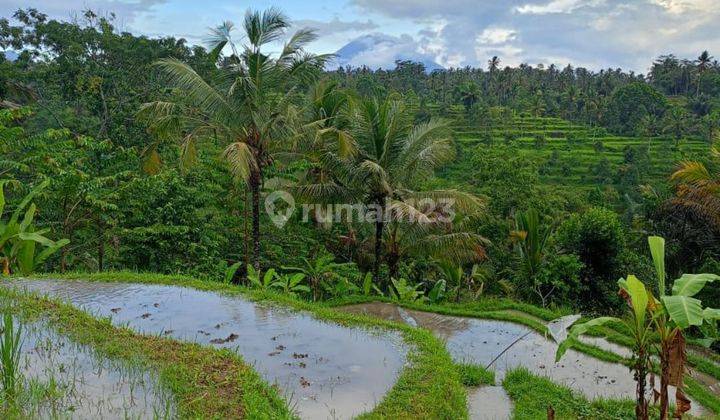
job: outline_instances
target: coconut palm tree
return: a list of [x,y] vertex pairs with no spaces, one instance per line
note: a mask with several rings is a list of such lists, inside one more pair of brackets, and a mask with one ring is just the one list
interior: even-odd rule
[[639,125],[638,130],[642,135],[648,138],[648,144],[651,138],[656,136],[658,131],[658,127],[660,122],[655,114],[650,113],[643,116],[641,120]]
[[[344,159],[354,156],[356,152],[356,146],[352,137],[349,132],[349,118],[350,96],[348,92],[340,88],[337,82],[325,79],[312,85],[305,97],[305,101],[301,110],[301,118],[305,123],[295,137],[291,150],[282,153],[292,159],[302,159],[308,163],[307,167],[295,174],[296,183],[287,187],[295,191],[297,198],[305,197],[308,188],[331,188],[327,191],[315,191],[312,195],[312,204],[323,204],[317,198],[338,198],[339,188],[333,185],[333,173],[325,164],[325,159],[328,154]],[[320,222],[324,217],[322,208],[314,206],[312,214],[316,222]]]
[[675,148],[679,147],[679,143],[686,131],[688,126],[688,113],[682,107],[674,107],[668,111],[663,119],[664,128],[663,131],[668,134],[672,135],[675,143]]
[[[706,217],[713,222],[716,228],[720,229],[720,173],[714,173],[709,169],[703,163],[695,161],[683,161],[670,179],[676,183],[676,192],[675,197],[670,201],[674,205],[690,209]],[[720,164],[720,149],[714,147],[711,152],[714,159]]]
[[499,58],[500,57],[494,56],[489,60],[488,61],[488,69],[491,74],[495,72],[499,67],[501,62]]
[[[398,274],[399,263],[404,258],[414,256],[428,257],[434,260],[446,262],[456,267],[468,263],[479,262],[485,259],[486,255],[485,246],[490,243],[487,239],[466,229],[463,222],[468,219],[462,219],[453,223],[444,223],[428,214],[430,223],[407,223],[399,218],[390,221],[387,225],[384,237],[385,248],[384,252],[389,278],[396,278]],[[427,212],[427,209],[420,209]]]
[[701,54],[696,61],[696,66],[698,75],[697,78],[697,88],[696,95],[699,95],[700,91],[701,78],[703,74],[710,66],[714,57],[710,56],[707,50],[704,50]]
[[[212,31],[209,41],[212,48],[210,56],[218,61],[219,65],[213,77],[203,77],[188,65],[174,59],[162,59],[155,64],[177,93],[171,101],[159,101],[143,105],[140,115],[150,120],[150,130],[161,139],[179,139],[181,146],[181,163],[186,166],[192,164],[197,155],[196,142],[210,139],[225,146],[223,155],[235,177],[248,185],[251,193],[253,251],[253,266],[259,272],[260,246],[260,195],[265,175],[265,169],[273,163],[273,152],[284,148],[293,134],[291,119],[292,100],[298,95],[298,88],[318,75],[328,56],[308,54],[303,47],[316,38],[314,32],[306,29],[299,30],[287,40],[278,54],[265,52],[268,44],[279,41],[285,34],[291,23],[279,9],[271,8],[263,12],[247,10],[242,27],[244,44],[237,45],[231,36],[235,25],[227,21]],[[149,169],[160,162],[156,142],[148,150]],[[222,57],[222,52],[228,48],[231,54]]]
[[480,96],[480,90],[476,83],[472,81],[467,81],[458,87],[458,93],[461,100],[465,108],[466,112],[470,111],[475,103],[479,100]]
[[[452,190],[418,191],[421,182],[432,176],[434,170],[453,159],[455,150],[450,138],[447,124],[434,119],[412,126],[412,115],[404,109],[403,102],[394,95],[382,101],[374,98],[356,101],[351,110],[349,131],[357,148],[351,157],[344,158],[329,149],[322,158],[324,167],[332,176],[317,184],[298,186],[297,195],[315,201],[319,200],[351,202],[355,199],[370,209],[367,219],[374,227],[374,255],[373,270],[376,283],[380,281],[380,266],[383,255],[383,240],[389,227],[400,226],[409,237],[429,239],[438,234],[439,226],[445,224],[447,234],[453,231],[447,225],[451,223],[449,211],[469,215],[482,209],[482,203],[478,198],[466,193]],[[442,236],[444,242],[436,241],[447,245],[453,240],[467,248],[482,246],[483,239],[476,235],[457,235],[453,236]],[[389,235],[393,244],[398,243],[401,234],[400,227]],[[402,254],[398,251],[393,256]]]

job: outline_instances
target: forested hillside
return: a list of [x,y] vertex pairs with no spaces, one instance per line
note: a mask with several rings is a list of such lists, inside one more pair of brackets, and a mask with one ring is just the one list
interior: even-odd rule
[[158,418],[549,418],[667,419],[671,415],[713,419],[720,414],[720,333],[720,127],[720,65],[707,50],[688,60],[665,55],[648,64],[648,73],[536,65],[503,66],[502,57],[489,57],[487,68],[427,69],[420,63],[398,60],[393,69],[333,68],[333,55],[310,52],[317,33],[294,25],[281,10],[247,11],[235,27],[229,20],[210,30],[204,47],[180,39],[142,36],[118,30],[114,16],[87,11],[70,21],[57,21],[32,8],[0,19],[0,265],[0,417],[7,418]]
[[[0,21],[0,47],[18,53],[14,60],[0,59],[0,174],[9,212],[32,190],[37,207],[33,225],[53,242],[66,237],[70,242],[42,260],[44,269],[63,271],[139,270],[223,278],[228,267],[239,268],[233,280],[242,282],[250,264],[261,271],[292,266],[314,273],[311,295],[317,299],[363,288],[366,273],[372,273],[378,291],[429,295],[442,280],[443,294],[458,300],[485,294],[516,297],[544,305],[583,306],[599,300],[586,298],[597,291],[610,291],[625,272],[648,273],[652,266],[644,247],[646,235],[661,235],[668,240],[668,272],[720,271],[717,156],[710,151],[720,129],[720,67],[706,51],[691,61],[665,55],[650,64],[647,76],[611,69],[595,72],[583,68],[530,66],[503,67],[500,57],[490,58],[487,69],[470,68],[427,71],[419,64],[399,60],[395,69],[327,68],[328,56],[306,54],[302,46],[314,37],[310,31],[286,40],[284,55],[273,62],[258,49],[270,40],[257,39],[257,48],[233,56],[227,25],[214,30],[214,48],[191,46],[181,39],[143,37],[115,30],[112,19],[87,12],[75,23],[52,20],[30,8]],[[460,216],[454,223],[419,229],[396,220],[385,223],[326,223],[317,209],[305,222],[299,209],[282,228],[271,222],[264,209],[264,197],[277,189],[290,190],[298,203],[374,203],[389,197],[406,214],[428,210],[408,203],[436,192],[452,196]],[[522,221],[529,216],[546,235],[531,262],[521,250],[526,239]],[[416,155],[384,156],[372,146],[399,140],[417,142]],[[19,271],[15,254],[6,256],[7,272]],[[227,85],[233,70],[246,79],[243,85]],[[254,53],[268,62],[257,69],[250,60]],[[614,293],[606,293],[602,303],[620,304]],[[458,277],[450,273],[451,267],[461,267]]]

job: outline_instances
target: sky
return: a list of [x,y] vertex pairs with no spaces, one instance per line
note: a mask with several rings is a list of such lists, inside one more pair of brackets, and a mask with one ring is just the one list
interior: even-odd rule
[[317,29],[319,38],[308,48],[315,53],[333,53],[352,42],[351,54],[344,56],[342,64],[392,68],[395,59],[412,59],[445,67],[486,66],[489,58],[497,54],[503,65],[517,66],[522,63],[564,66],[570,64],[596,70],[613,67],[645,73],[657,55],[672,53],[683,58],[696,58],[704,48],[720,59],[720,0],[462,0],[293,0],[277,1],[208,0],[0,0],[0,17],[10,17],[17,8],[34,7],[53,18],[66,20],[88,7],[101,13],[114,12],[117,16],[116,26],[122,30],[144,35],[184,37],[190,44],[202,44],[210,28],[228,20],[240,24],[247,8],[261,9],[276,5],[290,17],[295,28],[310,27]]

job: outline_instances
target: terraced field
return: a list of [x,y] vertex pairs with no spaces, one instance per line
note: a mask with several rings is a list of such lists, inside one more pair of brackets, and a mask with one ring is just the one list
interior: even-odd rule
[[451,121],[459,151],[457,160],[438,176],[450,183],[468,181],[468,170],[474,170],[473,156],[480,154],[512,155],[524,158],[538,168],[541,184],[587,189],[593,189],[598,185],[620,185],[619,172],[635,170],[627,167],[626,155],[631,153],[637,168],[638,183],[653,185],[665,181],[679,162],[684,159],[707,158],[709,146],[706,141],[696,138],[685,138],[681,140],[679,148],[675,148],[673,139],[665,137],[644,138],[615,136],[607,133],[601,128],[594,128],[551,117],[536,117],[497,109],[491,117],[473,121],[460,105],[442,111],[436,106],[427,106],[431,114],[443,116]]

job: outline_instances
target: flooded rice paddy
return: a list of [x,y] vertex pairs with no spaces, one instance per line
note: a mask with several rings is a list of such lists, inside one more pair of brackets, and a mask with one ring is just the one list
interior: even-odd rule
[[307,314],[248,301],[242,298],[175,286],[52,280],[19,280],[12,283],[14,287],[49,295],[66,301],[97,316],[111,317],[113,324],[127,326],[141,333],[160,334],[178,339],[235,350],[267,380],[278,385],[294,409],[304,418],[348,418],[371,410],[383,397],[395,382],[405,362],[407,350],[398,334],[343,327],[319,320]]
[[[131,419],[174,418],[173,396],[159,384],[157,377],[149,373],[141,366],[106,359],[97,354],[90,347],[80,345],[57,333],[44,323],[35,322],[22,324],[19,366],[21,389],[17,403],[23,409],[22,418],[83,419]],[[0,319],[0,329],[4,328]]]
[[[374,302],[347,306],[340,309],[355,314],[364,314],[428,329],[445,341],[448,349],[455,361],[465,363],[474,363],[495,371],[496,383],[501,383],[507,371],[519,367],[526,367],[532,372],[546,377],[581,393],[590,399],[633,399],[636,387],[632,375],[626,366],[599,360],[571,349],[565,355],[559,362],[555,363],[556,343],[526,326],[509,322],[451,316],[405,309],[391,304]],[[472,418],[494,419],[511,417],[512,406],[501,386],[469,390],[469,407]],[[550,326],[559,333],[577,319],[565,318]],[[692,415],[701,415],[704,411],[694,402]],[[590,339],[596,344],[602,339]]]

